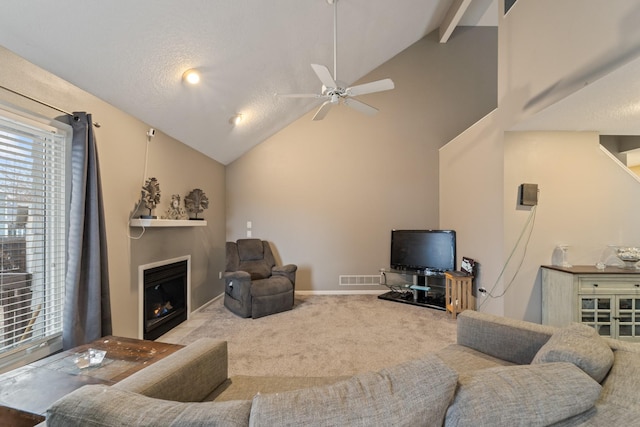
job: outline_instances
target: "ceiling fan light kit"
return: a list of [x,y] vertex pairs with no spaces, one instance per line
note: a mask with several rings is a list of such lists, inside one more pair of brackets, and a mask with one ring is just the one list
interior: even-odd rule
[[337,4],[338,0],[327,0],[327,3],[334,6],[334,68],[332,76],[329,70],[326,66],[317,64],[311,64],[311,67],[322,84],[322,88],[320,93],[284,94],[278,96],[296,98],[320,98],[325,100],[313,117],[314,121],[321,120],[327,115],[331,107],[338,104],[342,101],[343,104],[367,115],[374,115],[379,111],[375,108],[353,97],[357,96],[394,89],[394,82],[389,78],[359,85],[344,88],[338,83],[337,76]]

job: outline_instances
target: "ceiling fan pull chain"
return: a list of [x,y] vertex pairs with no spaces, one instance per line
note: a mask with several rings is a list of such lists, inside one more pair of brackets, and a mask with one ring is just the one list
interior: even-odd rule
[[334,74],[333,78],[337,83],[337,4],[338,0],[333,0],[334,8],[334,62]]

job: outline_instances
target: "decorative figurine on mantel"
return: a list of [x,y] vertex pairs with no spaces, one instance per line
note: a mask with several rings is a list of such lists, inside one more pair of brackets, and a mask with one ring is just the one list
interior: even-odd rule
[[181,199],[179,194],[173,194],[171,197],[171,203],[169,207],[166,212],[166,215],[162,217],[162,219],[177,220],[189,220],[188,216],[184,208],[180,206],[180,199]]
[[198,218],[198,213],[202,212],[208,208],[209,202],[208,198],[202,190],[196,188],[189,193],[185,198],[185,206],[187,210],[190,214],[195,214],[195,218],[188,218],[191,220],[203,220],[203,218]]
[[145,219],[156,219],[157,217],[152,214],[153,209],[155,209],[160,200],[161,195],[160,188],[158,180],[154,177],[147,180],[142,188],[141,194],[141,198],[146,208],[149,209],[149,215],[140,215],[140,218]]

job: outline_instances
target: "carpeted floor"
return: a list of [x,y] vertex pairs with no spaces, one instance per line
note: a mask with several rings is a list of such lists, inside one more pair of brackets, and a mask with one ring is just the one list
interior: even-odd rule
[[192,315],[190,319],[160,338],[159,341],[183,344],[188,344],[203,336],[228,341],[229,375],[280,375],[303,376],[348,375],[366,371],[374,370],[413,358],[427,352],[437,350],[455,342],[456,321],[442,311],[382,300],[373,295],[323,295],[303,296],[297,295],[294,310],[256,319],[240,319],[225,308],[221,297]]

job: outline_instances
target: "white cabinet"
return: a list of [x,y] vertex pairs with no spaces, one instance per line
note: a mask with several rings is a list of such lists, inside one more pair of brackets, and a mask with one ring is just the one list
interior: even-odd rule
[[627,341],[640,341],[640,273],[633,270],[611,267],[601,270],[591,266],[575,266],[570,268],[550,266],[542,266],[542,323],[555,326],[564,326],[574,322],[582,322],[595,328],[600,335]]

